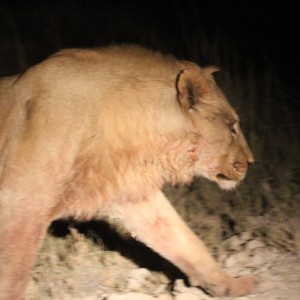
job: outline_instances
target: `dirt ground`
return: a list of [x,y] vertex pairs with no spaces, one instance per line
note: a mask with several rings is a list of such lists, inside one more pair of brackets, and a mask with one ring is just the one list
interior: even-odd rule
[[[92,244],[76,231],[72,229],[72,235],[69,239],[69,244],[64,240],[60,247],[58,239],[48,238],[45,245],[40,254],[39,261],[35,269],[26,294],[26,300],[50,299],[61,300],[75,299],[82,300],[152,300],[156,299],[165,300],[190,300],[213,299],[198,288],[188,287],[183,279],[175,279],[179,275],[174,275],[173,281],[168,278],[166,274],[159,271],[152,271],[139,265],[135,262],[116,251],[97,251]],[[252,295],[244,296],[239,299],[272,300],[277,300],[281,299],[296,300],[300,299],[300,252],[286,252],[265,245],[261,241],[254,239],[248,231],[239,236],[233,236],[227,240],[227,247],[229,251],[220,255],[218,259],[229,273],[234,276],[243,275],[249,275],[255,277],[258,282],[258,286]],[[140,248],[138,251],[147,252],[146,246],[144,250]],[[229,297],[217,298],[220,299],[235,299]],[[55,247],[56,251],[52,251],[51,247]],[[150,254],[148,259],[152,259]],[[170,266],[166,265],[166,270]]]

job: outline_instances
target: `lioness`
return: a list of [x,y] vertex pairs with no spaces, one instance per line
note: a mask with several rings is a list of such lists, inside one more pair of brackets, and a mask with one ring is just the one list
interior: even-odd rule
[[253,156],[240,129],[238,116],[229,104],[211,76],[217,70],[213,67],[203,68],[190,62],[183,61],[135,46],[112,46],[107,48],[86,50],[80,49],[63,50],[18,76],[3,78],[0,82],[0,300],[15,300],[21,298],[38,250],[46,234],[48,226],[53,220],[70,216],[80,220],[84,220],[107,215],[122,221],[131,234],[170,261],[185,273],[193,286],[200,286],[212,295],[226,295],[237,296],[250,293],[253,286],[253,279],[244,277],[232,279],[222,270],[209,253],[206,247],[181,219],[160,190],[166,182],[177,183],[190,183],[194,175],[206,177],[225,189],[233,189],[245,176],[248,164],[253,162]]

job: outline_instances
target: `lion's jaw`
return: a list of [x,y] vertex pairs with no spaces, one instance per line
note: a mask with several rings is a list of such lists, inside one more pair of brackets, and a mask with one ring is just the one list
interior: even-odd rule
[[[222,171],[220,168],[212,168],[212,170],[210,170],[210,179],[218,184],[220,188],[221,188],[225,190],[233,190],[244,178],[246,174],[246,171],[242,174],[237,174],[233,169],[232,172],[227,172],[227,170]],[[232,167],[230,166],[230,168],[234,168]]]
[[224,166],[220,167],[212,165],[203,165],[203,163],[200,167],[198,163],[198,167],[196,167],[195,175],[198,176],[204,177],[218,184],[219,187],[225,190],[233,190],[244,178],[246,174],[246,169],[243,173],[239,173],[235,172],[234,168],[228,164],[228,168],[224,168]]
[[[218,184],[219,187],[225,190],[232,190],[245,178],[248,167],[248,163],[252,161],[252,154],[247,147],[241,147],[240,151],[233,151],[237,149],[225,149],[230,147],[226,146],[221,143],[219,144],[214,142],[210,143],[209,141],[202,141],[196,146],[194,152],[195,158],[195,168],[194,170],[195,176],[199,176],[204,177]],[[225,154],[226,153],[231,153],[231,155]],[[222,155],[222,149],[224,152]]]

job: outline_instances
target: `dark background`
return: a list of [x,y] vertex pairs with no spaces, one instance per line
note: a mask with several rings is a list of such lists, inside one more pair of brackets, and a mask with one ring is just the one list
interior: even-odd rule
[[[266,62],[272,67],[279,80],[285,85],[299,91],[299,20],[297,5],[281,1],[280,3],[265,1],[204,1],[190,0],[182,1],[178,0],[148,1],[78,1],[10,1],[1,1],[0,12],[0,75],[5,75],[20,72],[59,49],[67,47],[88,47],[101,46],[113,43],[136,43],[167,52],[171,52],[180,58],[196,60],[200,63],[216,63],[206,55],[197,55],[197,48],[201,42],[205,43],[210,40],[227,42],[226,48],[238,53],[236,58],[242,62],[251,59],[258,72],[263,72]],[[222,49],[217,50],[222,54]],[[218,62],[222,63],[222,58]]]

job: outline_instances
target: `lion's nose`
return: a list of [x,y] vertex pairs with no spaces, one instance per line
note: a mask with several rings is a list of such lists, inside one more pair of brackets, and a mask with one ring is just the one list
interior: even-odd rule
[[252,160],[248,160],[247,162],[248,166],[253,165],[255,161],[254,159]]
[[247,161],[248,165],[250,165],[254,164],[255,160],[254,155],[252,153],[250,149],[249,148],[248,158],[247,156]]

